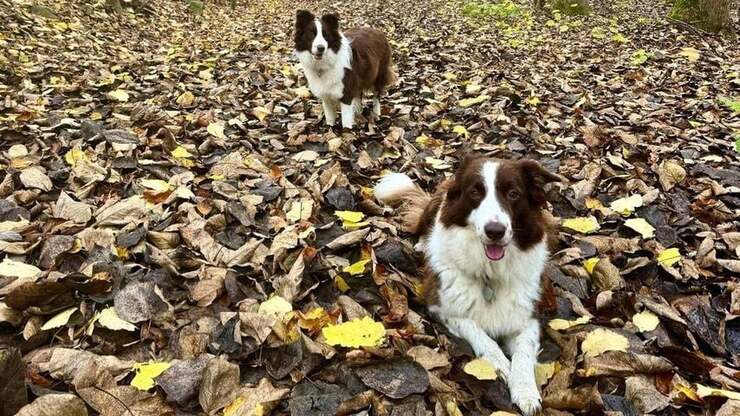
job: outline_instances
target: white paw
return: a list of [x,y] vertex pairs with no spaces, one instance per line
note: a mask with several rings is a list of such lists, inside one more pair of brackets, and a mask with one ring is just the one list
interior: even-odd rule
[[539,392],[534,386],[528,387],[519,387],[510,384],[510,390],[512,402],[519,407],[522,413],[526,416],[531,416],[536,414],[541,408],[541,398]]
[[499,377],[506,383],[510,380],[511,374],[511,365],[508,359],[504,358],[503,359],[499,358],[498,359],[496,355],[488,354],[482,357],[487,360],[496,370]]

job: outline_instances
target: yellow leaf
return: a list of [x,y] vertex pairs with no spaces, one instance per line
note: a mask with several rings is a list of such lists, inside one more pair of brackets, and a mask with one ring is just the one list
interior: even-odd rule
[[527,103],[531,106],[535,107],[540,104],[541,101],[540,100],[537,96],[533,95],[527,99]]
[[644,219],[642,218],[633,218],[625,221],[625,226],[626,226],[641,234],[644,239],[652,238],[654,235],[655,228]]
[[469,133],[465,127],[461,125],[458,125],[454,126],[452,131],[459,136],[463,136],[465,139],[469,138]]
[[360,347],[375,347],[381,344],[385,336],[385,329],[382,323],[376,322],[371,318],[366,316],[360,319],[355,319],[351,321],[337,325],[331,325],[322,329],[322,333],[328,345],[338,345],[355,348]]
[[109,307],[100,312],[97,318],[97,322],[104,327],[115,331],[119,330],[132,331],[136,331],[137,327],[133,324],[124,320],[119,317],[114,307]]
[[213,136],[222,139],[226,139],[226,137],[224,133],[225,126],[223,122],[221,121],[217,121],[219,122],[212,122],[208,124],[207,131],[208,133]]
[[310,90],[306,87],[301,87],[294,89],[293,92],[297,97],[304,98],[308,98],[312,95],[311,94]]
[[597,263],[601,260],[597,257],[593,257],[588,259],[583,262],[583,266],[589,274],[593,273],[593,271]]
[[188,107],[192,105],[195,99],[195,96],[189,91],[185,91],[176,99],[176,103],[182,107]]
[[491,98],[490,97],[490,96],[484,94],[474,98],[469,98],[458,101],[458,105],[463,108],[467,108],[484,102]]
[[643,197],[639,194],[635,194],[629,197],[617,199],[610,204],[610,209],[624,216],[628,216],[632,214],[637,207],[641,207],[643,204]]
[[0,276],[7,277],[15,277],[21,279],[34,279],[42,272],[39,268],[25,263],[12,260],[6,257],[0,264]]
[[187,149],[182,146],[178,146],[173,150],[171,152],[172,156],[179,159],[193,158],[193,156]]
[[718,389],[699,384],[696,384],[696,391],[698,396],[702,398],[709,396],[714,396],[725,397],[734,400],[740,400],[740,393],[732,391],[722,389]]
[[697,394],[691,387],[678,383],[673,387],[681,393],[683,393],[686,397],[695,402],[702,402],[701,398],[697,395]]
[[336,277],[335,275],[335,283],[337,287],[340,291],[344,293],[351,289],[349,285],[346,282],[341,276],[337,275]]
[[280,315],[285,314],[293,310],[291,303],[285,299],[280,296],[276,295],[263,302],[259,307],[258,312],[262,314],[269,315]]
[[685,57],[688,61],[693,62],[698,60],[700,56],[700,52],[697,49],[689,47],[685,47],[687,48],[682,48],[680,52],[679,51],[679,55]]
[[119,89],[107,93],[107,97],[110,99],[121,102],[127,102],[129,99],[129,95],[126,91]]
[[568,329],[572,327],[585,324],[590,321],[590,317],[584,316],[573,320],[559,319],[561,318],[554,319],[549,322],[549,327],[554,330],[563,330]]
[[471,375],[480,380],[496,380],[497,378],[496,369],[492,366],[490,362],[483,358],[477,358],[467,363],[463,368],[463,371],[468,374]]
[[79,309],[76,307],[72,307],[56,315],[45,323],[41,328],[42,332],[48,330],[61,327],[68,324],[68,322],[73,313]]
[[445,403],[445,409],[447,413],[448,416],[464,416],[457,405],[454,400],[450,400]]
[[447,72],[443,74],[444,78],[448,80],[453,81],[457,79],[457,75],[453,73],[449,72]]
[[242,405],[246,402],[246,398],[240,394],[233,402],[223,409],[223,416],[236,416],[238,411]]
[[626,352],[629,347],[629,341],[625,336],[609,330],[601,328],[597,328],[587,334],[581,345],[582,350],[585,355],[595,357],[607,351],[621,351]]
[[648,310],[643,310],[645,311],[633,315],[632,320],[633,324],[642,332],[648,332],[656,329],[660,322],[659,318],[655,314]]
[[563,227],[582,233],[587,234],[592,233],[599,230],[600,226],[597,220],[593,215],[588,217],[578,217],[565,219],[563,222]]
[[669,248],[658,253],[657,257],[657,261],[664,266],[669,267],[674,265],[680,261],[681,255],[678,248]]
[[363,274],[365,269],[366,264],[372,259],[363,259],[343,268],[343,271],[353,276]]
[[370,224],[366,221],[361,221],[364,219],[364,215],[362,212],[352,211],[335,211],[335,215],[342,220],[343,228],[347,230],[351,230],[359,228]]
[[160,375],[172,365],[168,362],[154,362],[152,363],[136,363],[133,368],[136,372],[135,376],[131,381],[130,385],[144,391],[151,389],[156,384],[154,379]]
[[257,107],[256,107],[252,110],[252,114],[260,121],[263,121],[270,113],[270,111],[264,107],[260,106]]
[[307,199],[303,199],[301,200],[292,202],[290,210],[286,214],[287,219],[292,222],[296,222],[302,220],[306,220],[311,217],[312,213],[313,205],[313,200]]
[[425,157],[425,162],[433,168],[435,169],[442,170],[448,169],[452,167],[451,165],[443,160],[432,157]]
[[86,154],[78,148],[74,148],[70,150],[65,154],[65,160],[70,166],[75,167],[78,162],[82,160],[86,160],[87,158]]
[[482,89],[481,85],[474,83],[470,82],[472,83],[467,84],[465,90],[465,94],[470,95],[477,94]]
[[335,215],[343,221],[348,222],[354,223],[362,221],[364,218],[364,213],[355,211],[335,211]]
[[141,185],[146,188],[156,193],[163,193],[168,191],[171,189],[171,185],[167,182],[159,179],[141,179]]
[[559,363],[555,362],[550,362],[546,363],[537,363],[535,366],[535,377],[537,385],[541,387],[549,381],[559,368]]

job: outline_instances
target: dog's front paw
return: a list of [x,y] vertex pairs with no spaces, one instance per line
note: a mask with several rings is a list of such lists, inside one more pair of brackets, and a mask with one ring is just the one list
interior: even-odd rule
[[510,390],[512,402],[519,407],[524,416],[530,416],[534,415],[541,410],[541,398],[538,390],[534,387],[520,387],[510,384]]
[[511,374],[511,365],[509,361],[510,360],[498,358],[496,355],[491,354],[485,355],[482,357],[491,364],[496,371],[498,376],[503,382],[507,383],[510,378]]

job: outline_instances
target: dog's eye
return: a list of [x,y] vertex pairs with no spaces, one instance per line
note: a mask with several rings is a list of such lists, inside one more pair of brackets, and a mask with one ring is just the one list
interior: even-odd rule
[[514,201],[518,200],[521,196],[520,192],[514,189],[511,189],[507,194],[507,198],[510,200]]
[[482,198],[485,192],[484,186],[480,183],[475,183],[470,189],[469,194],[471,198],[476,200]]

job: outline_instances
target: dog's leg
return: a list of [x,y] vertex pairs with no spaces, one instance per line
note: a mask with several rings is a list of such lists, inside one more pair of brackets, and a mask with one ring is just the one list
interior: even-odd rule
[[322,99],[322,104],[324,113],[325,121],[328,126],[333,126],[336,121],[336,102],[328,98]]
[[448,329],[455,335],[466,340],[472,347],[476,355],[487,360],[497,369],[499,374],[505,381],[509,379],[511,365],[509,360],[501,349],[497,342],[492,339],[475,321],[465,318],[442,318]]
[[377,93],[375,93],[373,99],[372,117],[376,120],[380,118],[381,112],[381,107],[379,97]]
[[353,102],[346,104],[342,102],[340,105],[341,109],[342,127],[349,129],[352,129],[354,125],[355,108],[354,107]]
[[508,383],[510,390],[512,402],[516,404],[524,414],[528,416],[536,413],[541,408],[541,399],[535,379],[535,368],[539,346],[540,329],[537,320],[531,319],[520,333],[510,339],[507,344],[508,349],[511,354],[511,375]]

